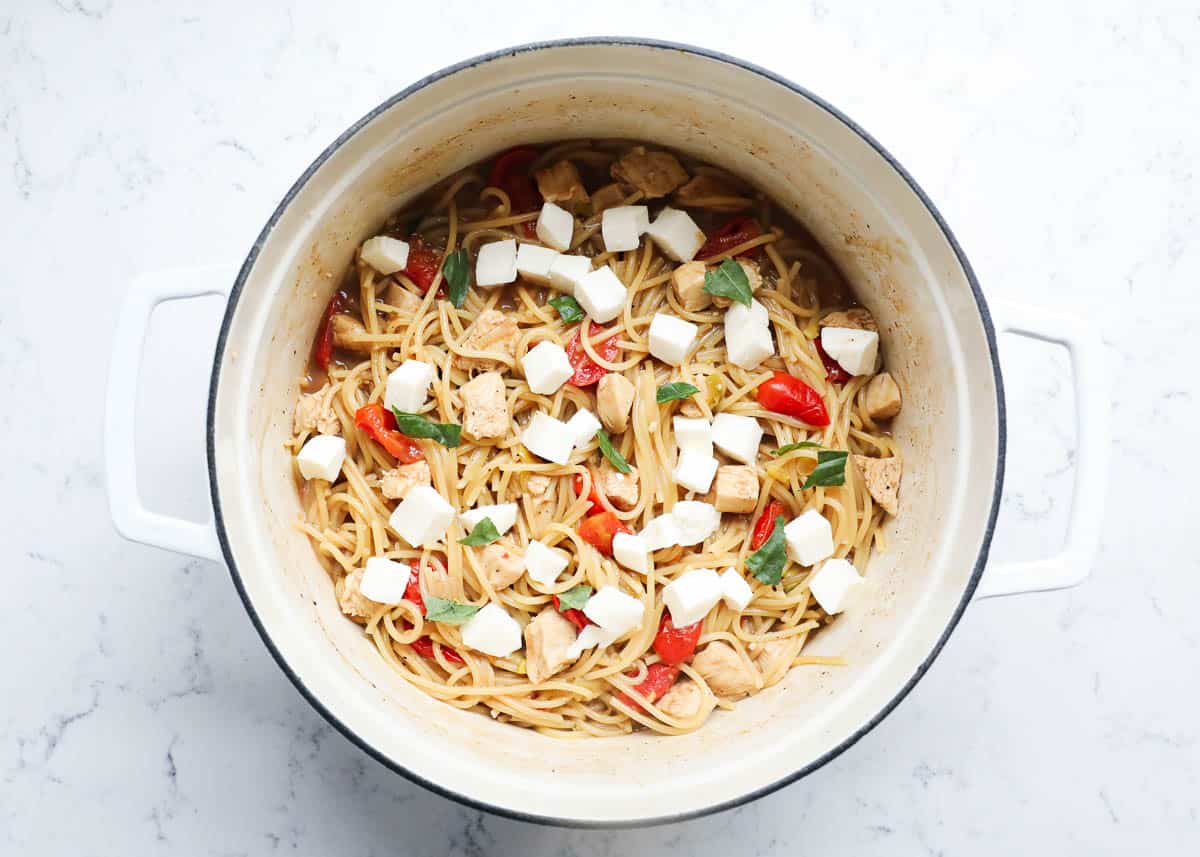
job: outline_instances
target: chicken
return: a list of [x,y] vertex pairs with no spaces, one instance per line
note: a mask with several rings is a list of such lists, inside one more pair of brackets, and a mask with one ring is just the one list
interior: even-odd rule
[[479,441],[501,439],[508,433],[510,418],[503,377],[497,372],[489,371],[477,376],[462,386],[459,391],[464,405],[463,432],[470,440]]
[[622,474],[606,464],[599,471],[596,476],[599,490],[610,502],[616,508],[625,511],[633,508],[637,504],[639,496],[639,475],[636,467],[631,467],[629,474]]
[[[756,293],[761,287],[763,283],[763,278],[756,263],[742,259],[735,259],[737,263],[745,274],[752,294]],[[714,306],[723,309],[728,308],[732,303],[732,298],[716,295],[712,300]]]
[[869,417],[873,420],[889,419],[897,415],[901,410],[902,400],[899,388],[892,375],[887,372],[882,372],[872,378],[863,390],[863,405]]
[[763,686],[768,687],[774,685],[786,675],[801,645],[802,637],[795,637],[773,640],[760,644],[754,656],[754,660],[763,678]]
[[657,707],[665,714],[677,720],[684,721],[690,721],[700,713],[702,707],[707,707],[711,711],[712,701],[707,699],[700,685],[686,677],[681,679],[669,689],[657,703]]
[[393,281],[386,286],[384,302],[397,309],[404,315],[414,315],[419,309],[422,302],[421,298],[409,291],[399,284]]
[[754,673],[732,646],[720,639],[710,643],[695,655],[692,666],[703,677],[714,694],[723,697],[738,697],[753,691],[756,685]]
[[343,313],[332,316],[331,323],[334,345],[339,348],[361,352],[370,352],[375,345],[368,339],[370,335],[361,321],[353,316]]
[[546,606],[524,629],[527,676],[531,682],[540,683],[558,672],[568,661],[567,651],[576,638],[575,626],[552,606]]
[[552,477],[538,474],[528,477],[525,484],[526,491],[523,497],[525,507],[526,519],[529,523],[531,532],[535,537],[539,537],[553,520],[556,504],[554,494],[552,490],[554,482]]
[[611,433],[620,433],[626,431],[631,408],[635,395],[635,385],[620,373],[611,372],[604,375],[600,380],[597,387],[597,409],[598,415],[605,428]]
[[642,145],[632,149],[610,167],[610,172],[613,179],[633,186],[649,199],[665,196],[688,181],[689,176],[674,155],[664,151],[647,151]]
[[737,191],[721,180],[707,175],[697,175],[680,187],[675,193],[675,203],[683,207],[694,206],[699,202],[716,197],[730,197],[739,195]]
[[592,211],[594,216],[600,214],[606,209],[621,205],[630,192],[629,188],[625,187],[618,183],[611,183],[600,188],[591,195]]
[[332,399],[328,385],[314,393],[300,395],[294,414],[294,430],[296,434],[308,432],[330,435],[341,435],[341,421],[331,407]]
[[402,465],[394,469],[383,470],[380,474],[380,488],[384,497],[388,499],[402,499],[407,496],[410,490],[418,485],[431,486],[431,472],[427,461],[419,461],[414,463]]
[[480,560],[484,577],[492,588],[497,591],[505,588],[517,580],[524,573],[524,561],[523,554],[510,544],[505,542],[493,542],[485,547],[481,553]]
[[831,312],[820,319],[819,326],[826,327],[857,329],[872,331],[878,331],[877,325],[871,313],[863,307],[857,307]]
[[757,504],[759,489],[758,478],[756,468],[751,465],[721,465],[717,470],[714,484],[715,496],[715,507],[718,512],[743,513],[753,512]]
[[338,602],[344,614],[352,618],[366,620],[370,618],[379,606],[361,593],[361,583],[364,571],[360,568],[353,571],[342,579],[340,589],[338,593]]
[[674,293],[681,306],[687,311],[700,311],[707,307],[712,301],[713,296],[704,291],[704,287],[706,267],[703,262],[693,261],[681,265],[672,272],[671,280]]
[[557,204],[572,211],[576,210],[588,202],[589,196],[583,184],[578,171],[574,164],[567,160],[562,160],[549,167],[535,171],[535,176],[540,193],[545,201]]
[[[468,330],[460,346],[465,350],[480,351],[504,356],[514,361],[519,335],[516,319],[497,310],[491,309],[482,312]],[[476,368],[486,371],[507,371],[508,365],[502,362],[484,357],[461,356],[457,358],[459,365],[468,370]]]
[[423,596],[449,600],[462,600],[460,587],[456,587],[452,578],[440,563],[432,562],[419,570],[420,590]]
[[898,493],[902,470],[901,460],[897,457],[877,458],[860,455],[852,456],[855,465],[862,477],[871,496],[885,511],[894,516],[898,514]]

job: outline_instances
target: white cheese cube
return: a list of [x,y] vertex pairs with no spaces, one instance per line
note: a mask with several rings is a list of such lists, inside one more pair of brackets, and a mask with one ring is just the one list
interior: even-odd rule
[[721,574],[722,598],[728,607],[739,612],[744,611],[753,597],[753,590],[739,571],[735,568],[729,568]]
[[386,276],[404,270],[407,266],[409,251],[409,244],[401,240],[386,236],[376,236],[363,243],[360,254],[362,260],[381,274]]
[[553,262],[562,255],[555,250],[535,244],[524,243],[519,245],[516,260],[517,273],[524,279],[539,285],[550,285],[550,269]]
[[697,336],[698,326],[672,315],[656,312],[649,327],[649,352],[655,357],[670,365],[677,366],[684,362]]
[[407,413],[416,413],[423,407],[427,399],[429,388],[436,375],[436,366],[417,360],[406,360],[389,374],[386,382],[384,404],[389,410],[394,408]]
[[548,547],[543,543],[535,540],[528,543],[525,550],[524,559],[525,568],[528,578],[545,587],[552,586],[559,575],[567,568],[569,561],[567,556],[564,552]]
[[581,306],[595,322],[605,323],[617,317],[623,309],[627,293],[626,287],[609,266],[603,266],[585,274],[575,287],[574,296]]
[[461,636],[464,644],[473,649],[495,657],[505,657],[520,649],[522,644],[522,626],[503,607],[495,603],[488,603],[461,626]]
[[518,505],[514,502],[499,504],[478,506],[473,509],[460,513],[459,519],[468,533],[485,518],[489,518],[499,534],[503,535],[514,526],[518,512]]
[[699,456],[706,457],[712,456],[714,439],[712,423],[703,418],[688,418],[676,415],[673,419],[673,428],[676,444],[681,453],[692,453]]
[[591,270],[591,260],[584,256],[560,254],[550,265],[549,274],[549,283],[551,287],[568,294],[573,295],[578,285]]
[[413,547],[431,546],[443,538],[447,529],[455,517],[455,509],[431,486],[417,485],[411,489],[389,518],[389,526]]
[[689,451],[684,451],[680,455],[672,472],[672,477],[677,484],[690,491],[703,494],[708,491],[719,466],[719,462],[715,457],[698,455]]
[[345,458],[346,446],[344,438],[333,435],[317,435],[308,440],[297,455],[297,463],[302,476],[305,480],[318,479],[333,482],[338,478]]
[[568,647],[567,654],[568,659],[576,659],[580,657],[584,650],[595,647],[606,647],[616,640],[620,634],[605,630],[597,625],[587,625],[578,635],[575,641]]
[[566,424],[542,412],[536,412],[521,434],[522,443],[527,449],[545,460],[560,464],[566,464],[573,449],[573,434]]
[[725,413],[715,415],[712,426],[712,439],[717,448],[741,464],[752,464],[756,462],[763,431],[756,418]]
[[821,343],[826,353],[848,372],[854,375],[872,374],[875,370],[879,340],[878,333],[874,331],[846,328],[826,327],[821,329]]
[[615,586],[609,585],[600,588],[584,605],[583,611],[586,616],[602,628],[619,636],[633,630],[641,623],[644,612],[644,605],[640,600],[622,592]]
[[550,247],[558,251],[566,251],[571,245],[574,228],[574,218],[570,212],[553,203],[548,202],[543,205],[536,224],[536,234],[541,241]]
[[639,248],[641,236],[650,225],[647,206],[617,206],[603,210],[602,214],[601,231],[606,250],[610,252],[622,252]]
[[517,276],[516,257],[517,251],[515,238],[487,243],[479,248],[476,261],[476,287],[491,287],[515,282]]
[[705,568],[687,571],[665,587],[662,592],[663,603],[669,609],[672,622],[676,628],[688,626],[702,620],[723,596],[723,589],[721,579],[715,570]]
[[553,394],[575,373],[564,349],[560,345],[545,339],[529,351],[520,360],[529,387],[532,392],[540,394]]
[[663,209],[653,223],[645,231],[665,255],[678,262],[690,262],[707,239],[705,235],[686,212],[668,207]]
[[360,590],[363,596],[374,602],[391,605],[397,604],[404,599],[405,592],[411,575],[411,569],[408,564],[381,557],[372,557],[367,560],[360,584]]
[[679,545],[682,535],[673,514],[668,513],[656,517],[649,521],[640,534],[650,551],[654,551]]
[[828,520],[816,510],[809,510],[793,520],[785,526],[784,533],[788,555],[800,565],[811,566],[831,556],[835,549],[831,526]]
[[566,423],[567,428],[572,432],[572,447],[582,446],[592,440],[601,427],[601,423],[591,411],[585,408],[577,411]]
[[809,588],[818,604],[830,615],[843,611],[850,604],[864,582],[853,564],[843,558],[827,559],[812,575],[808,581]]
[[680,501],[673,506],[672,514],[679,532],[679,544],[685,547],[699,544],[715,532],[720,523],[721,515],[712,504],[705,501]]
[[770,330],[768,310],[760,303],[752,300],[751,306],[747,307],[737,302],[732,303],[725,315],[724,333],[727,353],[731,363],[748,370],[756,368],[762,361],[773,355],[775,351]]
[[650,571],[650,549],[646,540],[642,536],[625,533],[616,533],[613,539],[613,557],[620,564],[631,570],[643,575],[648,575]]

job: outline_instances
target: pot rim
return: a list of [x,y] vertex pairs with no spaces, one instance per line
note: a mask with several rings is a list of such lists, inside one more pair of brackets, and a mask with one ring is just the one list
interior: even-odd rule
[[[214,354],[207,405],[206,432],[207,459],[213,520],[222,552],[236,590],[256,630],[276,663],[305,699],[334,728],[357,747],[390,770],[439,795],[478,810],[533,824],[585,829],[639,828],[689,820],[741,806],[790,784],[824,766],[860,740],[892,712],[930,668],[958,624],[977,587],[985,568],[998,516],[1006,463],[1006,407],[994,325],[978,279],[955,235],[925,191],[887,149],[848,116],[812,91],[760,66],[723,53],[684,43],[633,37],[599,36],[533,42],[478,55],[429,74],[384,101],[350,126],[317,156],[288,190],[259,233],[238,272],[221,323]],[[288,207],[318,169],[343,145],[379,115],[426,87],[465,69],[522,53],[576,46],[624,46],[681,52],[727,64],[767,79],[814,103],[856,134],[891,166],[919,199],[951,247],[967,279],[984,328],[997,396],[997,468],[990,508],[975,565],[960,600],[940,637],[909,679],[879,711],[835,747],[790,774],[730,800],[685,812],[628,821],[597,821],[524,812],[481,801],[428,780],[380,752],[329,710],[290,667],[254,608],[242,580],[225,529],[216,468],[215,413],[220,374],[232,318],[247,279],[261,249]]]

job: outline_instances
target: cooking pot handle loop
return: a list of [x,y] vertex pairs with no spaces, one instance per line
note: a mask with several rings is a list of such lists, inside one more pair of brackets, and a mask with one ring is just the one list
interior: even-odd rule
[[163,302],[210,295],[227,296],[236,272],[224,265],[163,271],[140,276],[133,282],[119,315],[107,389],[105,419],[105,464],[111,513],[117,530],[128,539],[190,555],[221,561],[220,548],[212,521],[201,523],[153,512],[143,505],[137,489],[135,438],[137,392],[148,325],[154,307]]
[[998,301],[991,304],[997,332],[1007,332],[1065,346],[1071,357],[1076,407],[1077,454],[1073,502],[1064,547],[1057,555],[1036,560],[989,563],[976,595],[982,597],[1065,588],[1080,584],[1089,574],[1098,548],[1107,482],[1111,438],[1110,421],[1111,400],[1104,365],[1104,349],[1099,330],[1093,325],[1072,316],[1017,303]]

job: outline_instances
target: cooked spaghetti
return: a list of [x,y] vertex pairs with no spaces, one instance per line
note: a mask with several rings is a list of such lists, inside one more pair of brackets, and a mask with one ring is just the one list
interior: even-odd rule
[[321,321],[290,444],[297,456],[303,515],[298,525],[311,540],[345,614],[360,625],[386,661],[415,687],[451,705],[560,737],[618,735],[642,727],[670,735],[698,729],[712,712],[780,681],[792,666],[838,662],[804,654],[805,643],[862,592],[860,575],[896,507],[901,465],[888,422],[900,409],[900,391],[877,357],[878,331],[869,311],[855,305],[842,275],[814,239],[764,194],[732,174],[655,146],[615,140],[518,147],[446,179],[400,210],[364,245]]

